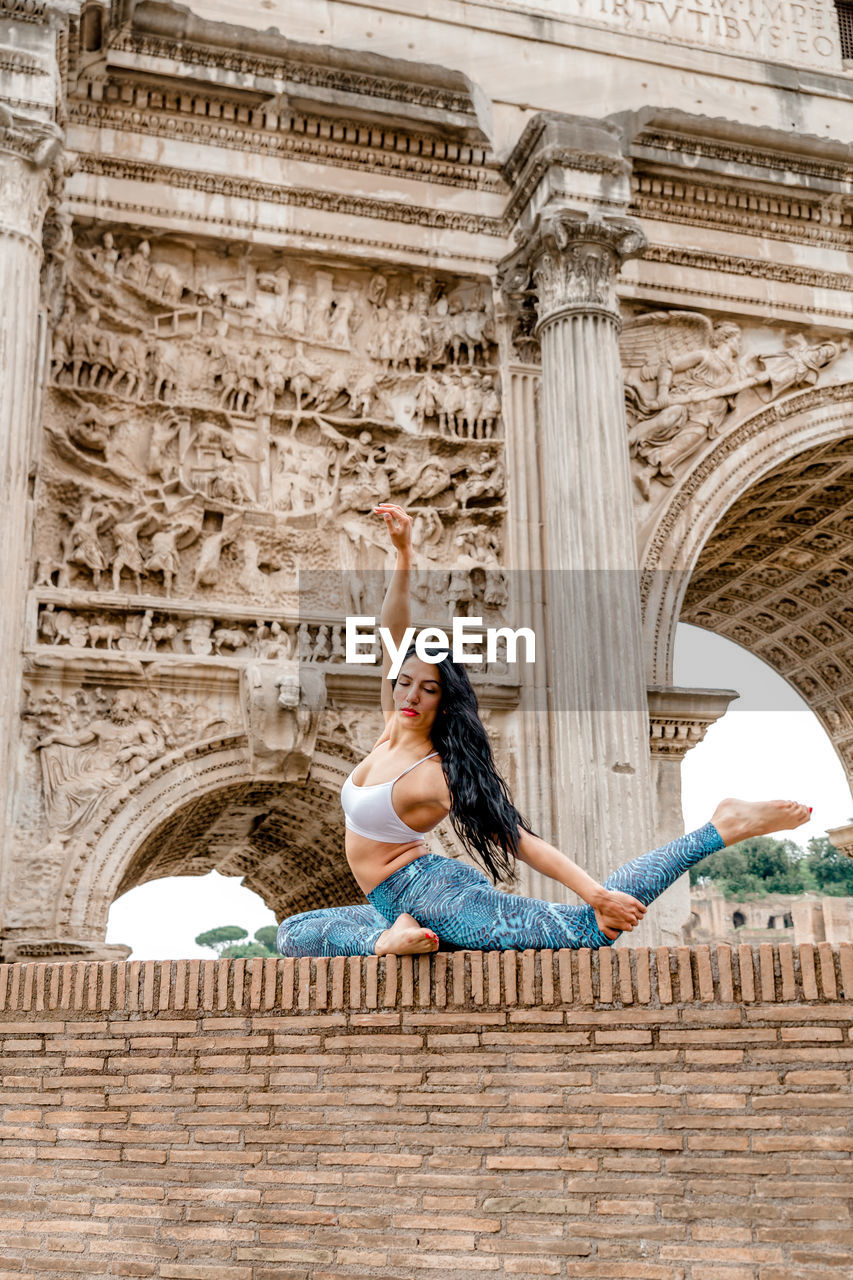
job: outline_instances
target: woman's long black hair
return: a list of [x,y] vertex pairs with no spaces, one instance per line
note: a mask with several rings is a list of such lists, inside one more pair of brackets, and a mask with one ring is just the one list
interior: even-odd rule
[[[496,768],[489,738],[479,716],[477,697],[464,665],[454,663],[449,656],[437,664],[442,695],[431,733],[432,744],[439,755],[451,798],[450,821],[467,851],[497,881],[511,878],[514,873],[520,829],[532,830],[512,802],[506,782]],[[417,653],[413,644],[408,650],[404,661]]]

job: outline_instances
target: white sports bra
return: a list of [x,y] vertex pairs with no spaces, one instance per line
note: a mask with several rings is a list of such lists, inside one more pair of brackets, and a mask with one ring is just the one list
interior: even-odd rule
[[394,810],[392,799],[392,788],[397,781],[426,760],[438,755],[435,751],[411,765],[393,779],[383,783],[360,786],[353,782],[353,771],[344,782],[341,792],[341,801],[345,817],[345,827],[356,834],[379,842],[396,844],[412,840],[422,840],[425,833],[417,831],[402,821]]

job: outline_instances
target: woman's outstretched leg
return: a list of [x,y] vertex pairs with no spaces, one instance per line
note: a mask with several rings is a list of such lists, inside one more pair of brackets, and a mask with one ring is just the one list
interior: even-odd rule
[[604,888],[628,893],[647,906],[657,898],[686,871],[711,853],[741,840],[781,830],[793,829],[808,820],[811,809],[792,801],[747,802],[728,799],[721,802],[707,824],[633,860],[619,868],[604,881]]
[[[435,855],[426,855],[400,869],[369,894],[370,902],[387,918],[409,912],[425,927],[434,930],[443,942],[470,949],[595,948],[612,945],[619,933],[599,927],[593,907],[565,905],[496,891],[481,872],[465,864]],[[786,801],[754,803],[723,801],[706,825],[626,864],[606,879],[604,888],[628,894],[647,906],[694,864],[715,851],[747,837],[796,828],[809,818],[807,807]]]
[[368,903],[343,907],[319,909],[289,917],[280,923],[277,933],[277,950],[280,955],[290,957],[352,955],[421,954],[438,950],[438,938],[432,931],[425,929],[410,915],[402,914],[392,923]]
[[334,908],[318,909],[293,916],[282,921],[278,928],[276,941],[279,955],[290,957],[351,955],[372,955],[378,939],[391,925],[374,907],[365,904]]

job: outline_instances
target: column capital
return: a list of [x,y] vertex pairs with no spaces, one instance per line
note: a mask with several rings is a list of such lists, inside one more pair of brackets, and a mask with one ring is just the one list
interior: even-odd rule
[[735,691],[725,690],[686,689],[666,687],[649,687],[648,692],[650,735],[650,748],[652,756],[681,760],[689,750],[703,740],[708,728],[724,715],[730,703],[739,696]]
[[41,235],[45,214],[49,205],[53,171],[62,152],[62,133],[53,123],[34,121],[8,110],[0,104],[0,235],[10,235],[27,242],[32,249],[41,252]]
[[602,313],[618,324],[619,310],[615,289],[616,278],[623,263],[644,253],[648,243],[645,233],[637,220],[597,210],[581,211],[566,204],[556,203],[546,207],[537,214],[529,231],[517,233],[521,241],[518,248],[498,265],[499,286],[509,298],[520,300],[532,297],[537,311],[537,331],[564,315],[574,313]]
[[3,152],[10,153],[23,160],[34,170],[45,170],[53,164],[61,151],[63,135],[59,127],[51,122],[36,120],[13,111],[0,102],[0,160]]

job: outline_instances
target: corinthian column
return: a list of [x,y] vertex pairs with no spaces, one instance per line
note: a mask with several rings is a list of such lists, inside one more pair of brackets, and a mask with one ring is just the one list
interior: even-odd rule
[[27,584],[28,488],[35,397],[41,373],[39,331],[40,273],[42,261],[42,227],[49,200],[49,169],[59,150],[59,132],[53,124],[36,122],[12,113],[0,104],[0,478],[0,545],[3,549],[3,597],[0,609],[0,787],[0,816],[6,860],[0,855],[0,868],[8,858],[15,745],[20,735],[20,677],[24,603]]
[[640,226],[628,218],[576,210],[554,197],[536,215],[520,247],[502,266],[501,277],[507,293],[532,292],[537,312],[542,370],[540,461],[542,474],[548,632],[549,711],[554,728],[552,754],[557,833],[560,846],[602,880],[613,867],[652,846],[654,830],[648,715],[641,636],[633,508],[618,338],[620,320],[614,285],[622,262],[643,252],[646,242]]

